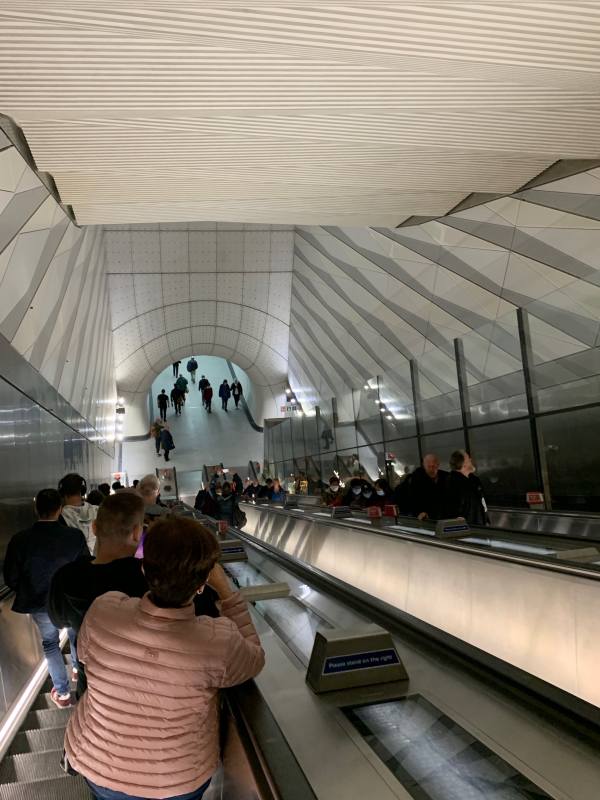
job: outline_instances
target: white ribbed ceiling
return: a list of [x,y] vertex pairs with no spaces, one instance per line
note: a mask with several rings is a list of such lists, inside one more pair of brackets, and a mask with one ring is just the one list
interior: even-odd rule
[[2,0],[0,10],[0,109],[22,125],[39,168],[53,174],[64,202],[73,205],[79,223],[169,222],[214,219],[236,222],[394,226],[413,215],[442,215],[472,192],[510,193],[557,159],[600,157],[600,2],[401,2],[291,3],[280,0],[244,3],[186,0],[175,3],[72,0]]

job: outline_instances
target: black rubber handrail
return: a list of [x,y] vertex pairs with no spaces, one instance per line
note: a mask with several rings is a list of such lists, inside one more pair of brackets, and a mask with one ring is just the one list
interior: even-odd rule
[[[316,518],[308,512],[301,512],[302,519],[308,519],[315,524],[328,524],[351,529],[361,533],[374,533],[378,535],[412,541],[425,546],[439,547],[473,555],[484,558],[505,561],[548,571],[557,572],[589,580],[600,581],[600,569],[594,569],[590,567],[575,566],[565,562],[553,561],[550,557],[516,554],[490,549],[486,549],[463,542],[459,539],[443,539],[416,533],[412,531],[394,530],[388,527],[363,527],[349,522],[342,518]],[[292,518],[299,513],[292,510],[285,510],[280,507],[273,507],[269,502],[257,504],[260,509],[265,509],[274,514],[282,514]],[[491,534],[492,530],[488,528],[472,528],[470,532],[465,533],[465,537],[484,533]],[[416,520],[411,520],[413,525],[421,524]],[[242,500],[241,503],[255,504]]]
[[[259,425],[255,421],[246,401],[244,394],[242,394],[241,397],[242,406],[246,415],[248,421],[252,428],[258,432],[263,432],[263,427]],[[230,360],[226,360],[233,380],[238,381],[234,366]]]

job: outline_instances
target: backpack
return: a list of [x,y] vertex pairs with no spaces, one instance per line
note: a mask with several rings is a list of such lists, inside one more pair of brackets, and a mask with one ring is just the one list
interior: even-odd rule
[[234,509],[233,516],[233,524],[235,528],[242,529],[246,525],[247,521],[247,517],[244,511],[240,509],[236,502]]

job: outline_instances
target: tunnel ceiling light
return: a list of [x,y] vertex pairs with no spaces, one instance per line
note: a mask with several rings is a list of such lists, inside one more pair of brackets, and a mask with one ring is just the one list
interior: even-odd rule
[[124,397],[119,397],[118,399],[118,403],[119,405],[123,405],[125,402],[125,401]]
[[393,415],[391,414],[387,414],[386,417],[386,419],[391,420],[393,419]]

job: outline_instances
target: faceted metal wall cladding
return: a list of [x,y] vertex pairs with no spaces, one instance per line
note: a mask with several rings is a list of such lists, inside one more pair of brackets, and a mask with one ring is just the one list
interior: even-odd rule
[[[600,509],[600,490],[584,480],[576,484],[557,483],[555,442],[538,432],[557,430],[549,424],[534,426],[537,433],[515,421],[599,404],[600,381],[600,271],[597,255],[600,244],[600,169],[593,169],[541,183],[512,196],[495,199],[420,225],[398,229],[296,228],[292,293],[290,351],[290,382],[307,411],[335,396],[338,412],[336,435],[337,450],[353,447],[355,420],[359,448],[375,441],[367,401],[356,406],[357,391],[379,375],[379,392],[391,416],[383,415],[384,432],[377,449],[379,462],[384,448],[412,437],[417,423],[421,453],[437,449],[444,460],[452,449],[470,444],[488,483],[489,494],[500,503],[524,503],[525,492],[543,479],[548,497],[558,490],[559,508]],[[528,365],[525,372],[517,308],[526,309]],[[600,429],[593,415],[588,415],[590,439],[600,437]],[[405,450],[408,465],[414,457],[412,445]],[[587,469],[599,462],[586,458]],[[561,461],[567,463],[563,441]]]
[[106,439],[109,425],[113,425],[116,394],[106,281],[101,258],[101,230],[77,228],[14,144],[7,130],[0,138],[0,462],[4,466],[0,488],[0,564],[8,540],[15,531],[30,524],[33,517],[33,497],[40,488],[55,487],[63,473],[78,471],[91,482],[109,478],[115,448]]
[[[102,231],[96,228],[81,229],[75,225],[10,139],[10,131],[5,131],[0,142],[0,333],[32,369],[21,377],[32,385],[32,392],[49,392],[54,396],[39,401],[47,407],[54,407],[58,416],[76,427],[84,425],[86,435],[102,440],[114,430],[114,407],[116,392],[108,294],[103,266]],[[27,385],[16,384],[30,395]],[[2,361],[3,373],[8,362]],[[37,382],[36,375],[46,380]]]

